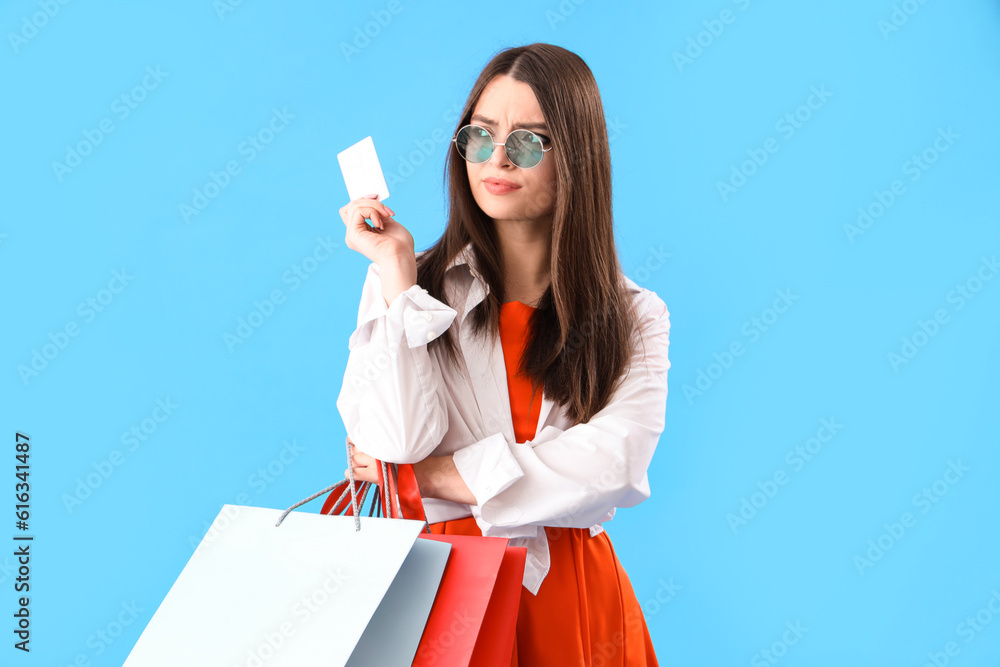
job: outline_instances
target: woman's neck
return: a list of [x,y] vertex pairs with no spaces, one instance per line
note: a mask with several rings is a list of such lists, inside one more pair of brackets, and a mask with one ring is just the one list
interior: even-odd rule
[[519,301],[528,305],[535,306],[550,285],[550,255],[551,235],[503,233],[498,225],[499,236],[504,259],[505,273],[504,302]]

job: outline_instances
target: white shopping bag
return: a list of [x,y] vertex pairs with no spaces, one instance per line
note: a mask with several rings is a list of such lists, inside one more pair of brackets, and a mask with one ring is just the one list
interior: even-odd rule
[[411,665],[450,552],[450,544],[417,538],[425,522],[395,518],[366,517],[359,532],[354,517],[292,512],[276,527],[281,510],[226,504],[160,605],[125,662],[123,667],[197,666],[220,667],[403,666]]

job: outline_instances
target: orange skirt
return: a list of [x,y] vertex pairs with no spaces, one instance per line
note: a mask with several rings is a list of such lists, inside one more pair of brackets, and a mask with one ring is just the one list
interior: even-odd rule
[[[511,667],[559,666],[576,667],[659,667],[642,611],[627,575],[617,558],[606,531],[590,538],[589,529],[545,527],[550,553],[550,568],[536,596],[522,586]],[[482,536],[474,517],[468,517],[429,524],[432,533]]]

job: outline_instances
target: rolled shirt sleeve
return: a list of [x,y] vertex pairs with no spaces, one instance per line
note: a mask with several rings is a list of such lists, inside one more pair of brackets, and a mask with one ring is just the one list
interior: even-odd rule
[[370,263],[363,287],[356,328],[349,338],[349,356],[337,405],[348,435],[360,450],[378,459],[392,463],[416,463],[430,455],[449,429],[442,375],[437,363],[429,354],[427,344],[445,332],[457,316],[457,311],[429,294],[425,288],[414,285],[398,295],[389,306],[384,300],[378,264]]
[[454,452],[456,468],[478,502],[470,508],[484,536],[516,537],[534,535],[536,526],[591,527],[613,516],[615,508],[634,506],[650,496],[647,471],[665,423],[669,334],[669,313],[663,301],[651,291],[640,319],[643,342],[637,342],[627,375],[604,408],[588,421],[563,430],[549,424],[531,442],[511,443],[499,432]]

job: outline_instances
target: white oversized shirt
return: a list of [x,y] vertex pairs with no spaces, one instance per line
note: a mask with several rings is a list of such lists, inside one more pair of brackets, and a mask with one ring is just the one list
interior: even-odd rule
[[[589,528],[590,536],[598,535],[618,507],[633,507],[650,496],[647,470],[664,426],[667,391],[669,311],[656,293],[624,278],[636,306],[646,349],[640,344],[632,356],[629,373],[606,406],[585,423],[574,425],[562,408],[543,394],[535,437],[523,443],[515,443],[503,353],[499,336],[492,346],[473,336],[464,316],[484,299],[490,288],[477,271],[471,243],[448,266],[444,285],[445,297],[455,308],[431,296],[424,288],[414,284],[386,306],[377,263],[370,264],[362,290],[356,330],[349,337],[349,356],[337,406],[350,438],[360,451],[386,462],[416,463],[431,455],[452,455],[458,472],[477,500],[476,506],[427,497],[423,501],[428,523],[473,516],[484,536],[509,537],[511,545],[528,547],[523,585],[536,595],[550,565],[548,543],[544,527]],[[427,344],[451,327],[456,327],[461,351],[457,368],[448,362],[441,348],[430,351]]]

